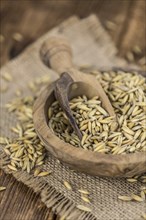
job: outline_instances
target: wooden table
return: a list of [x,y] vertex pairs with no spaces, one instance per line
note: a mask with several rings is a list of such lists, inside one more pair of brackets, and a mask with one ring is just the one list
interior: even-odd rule
[[[1,47],[0,59],[2,65],[21,53],[24,49],[27,46],[53,27],[61,23],[62,21],[75,14],[82,18],[87,16],[91,13],[96,13],[107,30],[113,39],[118,48],[121,55],[125,56],[127,52],[132,50],[135,45],[139,45],[144,52],[146,48],[145,35],[145,22],[146,0],[76,0],[5,0],[1,0],[1,33],[4,37],[1,41],[0,45]],[[23,184],[18,182],[10,175],[6,175],[1,170],[0,185],[6,186],[6,190],[0,193],[0,220],[52,220],[59,219],[59,216],[54,215],[51,210],[46,208],[44,204],[40,201],[40,197],[34,193],[31,189],[29,189]],[[20,41],[13,39],[17,36],[13,33],[20,33],[23,37]],[[111,21],[117,25],[115,26],[109,22],[106,21]]]

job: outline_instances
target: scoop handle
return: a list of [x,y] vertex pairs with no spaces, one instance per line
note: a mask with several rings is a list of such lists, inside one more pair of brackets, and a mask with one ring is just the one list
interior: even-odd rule
[[41,58],[46,65],[50,67],[54,70],[60,75],[64,72],[66,72],[72,77],[73,81],[78,82],[83,82],[89,85],[92,89],[87,88],[87,91],[88,97],[94,87],[95,93],[95,95],[99,95],[103,104],[103,105],[107,111],[108,111],[110,116],[115,116],[115,113],[113,108],[105,92],[99,82],[92,76],[86,75],[79,71],[75,68],[74,67],[72,60],[72,51],[70,46],[66,39],[61,38],[57,37],[53,37],[44,42],[40,50],[40,52]]
[[40,52],[41,58],[46,65],[50,67],[60,75],[67,70],[73,68],[72,55],[72,51],[70,46],[67,40],[63,38],[55,37],[51,37],[44,42],[40,50]]

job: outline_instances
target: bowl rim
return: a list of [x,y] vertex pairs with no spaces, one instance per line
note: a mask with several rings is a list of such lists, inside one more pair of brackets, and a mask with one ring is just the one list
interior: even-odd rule
[[146,152],[140,152],[128,154],[116,155],[102,153],[86,150],[81,148],[77,148],[68,143],[67,143],[62,140],[52,132],[47,123],[44,107],[46,106],[49,98],[52,93],[53,95],[54,86],[54,82],[50,85],[46,86],[36,100],[33,107],[33,116],[34,126],[37,133],[39,137],[45,145],[46,149],[54,156],[58,159],[72,168],[92,175],[107,176],[115,177],[130,176],[136,175],[146,171]]

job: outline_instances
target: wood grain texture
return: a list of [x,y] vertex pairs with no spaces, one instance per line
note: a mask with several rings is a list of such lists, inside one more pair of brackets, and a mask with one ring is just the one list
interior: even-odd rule
[[0,192],[0,220],[11,220],[9,219],[16,220],[30,220],[35,219],[40,220],[44,219],[51,220],[56,218],[56,216],[52,213],[50,209],[47,209],[45,205],[41,202],[39,195],[37,195],[33,192],[34,191],[23,184],[15,180],[12,176],[13,175],[8,175],[4,174],[1,170],[0,181],[0,186],[5,186],[6,190]]
[[[0,43],[1,50],[0,51],[1,66],[5,63],[22,52],[27,45],[34,41],[51,28],[60,23],[65,19],[74,14],[78,15],[82,18],[89,15],[91,13],[96,13],[104,27],[106,28],[106,21],[109,20],[117,24],[116,30],[108,30],[112,38],[124,56],[128,49],[133,47],[133,42],[145,50],[145,26],[144,28],[145,8],[146,3],[145,0],[114,0],[110,1],[108,0],[84,1],[84,3],[80,0],[60,0],[62,1],[50,0],[46,1],[42,0],[1,0],[0,13],[1,11],[1,33],[5,38],[4,42]],[[0,192],[0,220],[41,220],[41,219],[48,220],[55,220],[56,216],[51,213],[47,208],[43,207],[41,211],[37,208],[41,204],[39,197],[35,195],[32,191],[22,184],[17,182],[12,176],[2,174],[0,177],[0,185],[4,185],[7,186],[6,191]],[[22,41],[20,42],[15,41],[12,36],[15,32],[19,32],[24,36]],[[138,24],[137,22],[138,29],[130,28],[131,24],[136,22],[138,18]],[[10,193],[14,196],[12,200]],[[60,218],[57,215],[57,220]],[[127,40],[126,35],[129,36]],[[137,4],[139,5],[137,10]]]

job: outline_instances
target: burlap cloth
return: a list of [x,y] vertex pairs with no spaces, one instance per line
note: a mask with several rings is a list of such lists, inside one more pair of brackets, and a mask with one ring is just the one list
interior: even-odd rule
[[[145,204],[137,202],[123,202],[118,199],[118,195],[123,195],[131,193],[138,193],[140,183],[128,184],[124,178],[120,179],[102,178],[94,177],[80,173],[73,172],[68,167],[58,163],[55,158],[48,153],[47,158],[43,167],[44,170],[52,170],[53,174],[47,177],[35,178],[32,175],[22,171],[14,172],[13,175],[19,181],[34,189],[35,192],[40,193],[41,200],[45,203],[47,207],[52,207],[52,209],[60,215],[72,220],[78,219],[119,220],[141,220],[141,212],[145,212]],[[1,70],[1,73],[8,72],[12,75],[14,79],[10,86],[9,90],[1,96],[1,136],[6,136],[11,138],[15,135],[11,132],[10,128],[16,124],[16,119],[13,114],[9,114],[5,109],[5,103],[7,103],[14,98],[16,89],[21,88],[23,91],[23,95],[28,95],[30,92],[27,85],[29,81],[33,81],[35,77],[43,75],[47,73],[50,74],[50,78],[52,81],[57,78],[57,74],[45,66],[41,61],[39,55],[39,50],[42,42],[50,36],[59,33],[67,37],[70,42],[73,49],[75,64],[80,65],[90,64],[91,65],[96,65],[98,69],[103,67],[122,66],[126,64],[125,60],[120,59],[116,56],[117,50],[105,30],[104,30],[96,16],[92,15],[80,21],[77,17],[72,17],[59,26],[48,32],[24,51],[24,53],[4,66]],[[90,192],[91,204],[86,203],[81,200],[80,194],[77,190],[81,188],[86,189]],[[7,158],[3,152],[0,146],[1,158],[1,166],[4,171],[8,172],[6,166],[7,162]],[[82,212],[75,207],[80,204],[81,204],[91,208],[93,212]],[[66,189],[62,183],[66,180],[73,186],[72,192]],[[2,80],[1,83],[5,83]]]

